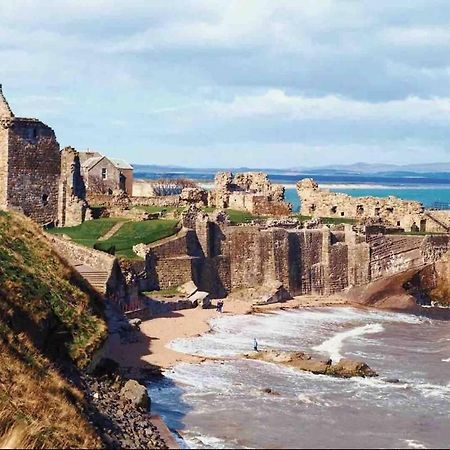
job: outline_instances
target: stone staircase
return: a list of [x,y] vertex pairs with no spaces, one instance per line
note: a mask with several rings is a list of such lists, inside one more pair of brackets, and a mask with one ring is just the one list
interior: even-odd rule
[[97,270],[89,266],[82,264],[75,264],[74,267],[83,278],[97,291],[101,294],[106,294],[106,289],[108,280],[110,276],[110,272],[106,271]]

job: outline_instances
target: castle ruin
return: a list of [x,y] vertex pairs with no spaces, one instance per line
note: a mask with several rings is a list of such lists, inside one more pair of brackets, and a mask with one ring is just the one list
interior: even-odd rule
[[10,209],[19,211],[31,218],[41,225],[73,225],[81,223],[84,219],[87,206],[84,200],[84,195],[79,175],[79,163],[73,150],[60,152],[60,147],[53,130],[37,119],[15,117],[9,105],[4,96],[0,84],[0,209]]
[[326,217],[345,219],[356,219],[364,221],[366,219],[376,219],[381,223],[389,226],[402,228],[407,231],[418,232],[437,232],[448,233],[450,229],[450,214],[445,212],[426,210],[421,202],[404,200],[391,196],[385,198],[369,197],[353,197],[344,193],[336,193],[326,189],[321,189],[313,179],[307,178],[297,182],[297,189],[301,202],[301,214],[305,216],[311,216],[315,218]]
[[239,173],[234,175],[230,172],[219,172],[216,176],[213,190],[209,194],[209,206],[221,209],[231,209],[248,212],[252,214],[259,215],[288,216],[292,211],[292,206],[285,202],[285,189],[283,185],[272,184],[268,178],[267,174],[261,173]]
[[183,220],[184,227],[178,235],[160,242],[137,248],[144,261],[137,263],[136,273],[140,274],[140,285],[143,290],[164,289],[176,287],[192,280],[202,290],[210,292],[216,297],[224,296],[237,289],[272,285],[278,282],[292,295],[314,294],[325,295],[334,294],[352,286],[361,286],[373,281],[412,269],[420,268],[437,260],[450,248],[450,235],[422,236],[388,235],[381,233],[360,233],[348,225],[330,228],[326,226],[310,229],[294,226],[290,228],[262,225],[232,226],[223,214],[209,215],[201,212],[189,211]]

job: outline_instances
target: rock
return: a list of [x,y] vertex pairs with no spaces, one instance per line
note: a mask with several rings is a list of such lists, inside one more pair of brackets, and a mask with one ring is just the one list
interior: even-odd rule
[[276,396],[280,396],[280,394],[278,392],[274,391],[270,388],[266,388],[261,391],[264,393],[270,395]]
[[400,380],[395,378],[386,378],[384,379],[381,380],[387,383],[394,384],[399,384],[400,382]]
[[144,259],[145,259],[149,251],[149,246],[145,244],[141,243],[134,246],[133,247],[133,252],[138,256]]
[[191,296],[190,295],[189,300],[193,302],[197,302],[199,306],[200,306],[204,309],[207,309],[211,307],[211,298],[209,292],[198,291]]
[[178,292],[181,294],[185,295],[188,297],[192,296],[194,294],[198,291],[198,288],[193,281],[189,281],[178,288]]
[[146,387],[142,385],[135,380],[129,380],[121,390],[120,394],[123,398],[131,401],[131,403],[137,407],[148,410],[150,406],[150,399]]
[[292,299],[292,297],[288,291],[284,287],[282,283],[276,281],[272,286],[268,286],[268,292],[263,295],[261,300],[255,303],[255,306],[259,306],[276,303],[283,302]]
[[346,378],[355,377],[373,377],[377,375],[367,364],[363,362],[346,359],[341,359],[338,363],[330,367],[331,372],[329,373],[337,376]]
[[115,376],[120,372],[120,368],[119,364],[115,361],[109,358],[101,358],[98,363],[94,365],[90,369],[91,374],[96,377],[101,377],[106,376],[111,378]]
[[128,321],[131,327],[133,327],[135,329],[140,330],[140,325],[142,324],[142,320],[138,318],[134,319],[131,319]]
[[246,358],[281,364],[291,367],[295,369],[308,372],[319,375],[327,375],[345,378],[356,377],[375,377],[378,375],[367,364],[363,362],[344,359],[333,365],[331,360],[324,361],[302,352],[286,352],[271,350],[266,350],[253,353],[245,356]]

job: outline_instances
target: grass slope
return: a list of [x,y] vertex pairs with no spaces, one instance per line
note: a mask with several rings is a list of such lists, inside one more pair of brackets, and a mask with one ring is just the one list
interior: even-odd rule
[[125,258],[137,258],[136,254],[133,252],[132,247],[140,243],[148,244],[173,235],[177,232],[178,220],[154,220],[150,221],[130,222],[125,223],[117,233],[109,239],[103,242],[101,245],[106,247],[115,246],[117,256]]
[[116,223],[123,220],[119,218],[106,218],[87,221],[77,226],[69,227],[55,228],[48,230],[50,233],[59,234],[66,234],[74,241],[88,247],[93,247],[100,237],[107,233]]
[[[147,221],[126,221],[126,219],[116,218],[104,218],[85,222],[82,224],[74,227],[56,228],[49,230],[50,233],[59,234],[65,234],[72,238],[77,243],[90,247],[99,244],[96,248],[107,251],[111,246],[115,246],[116,251],[116,255],[120,257],[133,259],[137,257],[131,248],[140,243],[148,244],[170,236],[177,232],[178,220],[168,220],[164,219]],[[105,234],[119,221],[124,221],[126,222],[118,232],[108,240],[99,242],[98,239]]]
[[[0,212],[0,447],[100,447],[101,443],[82,414],[83,396],[59,374],[56,367],[67,364],[86,365],[92,352],[105,337],[105,324],[94,312],[95,306],[87,291],[71,269],[64,264],[52,250],[43,234],[35,224],[21,215]],[[80,283],[82,290],[75,283]]]

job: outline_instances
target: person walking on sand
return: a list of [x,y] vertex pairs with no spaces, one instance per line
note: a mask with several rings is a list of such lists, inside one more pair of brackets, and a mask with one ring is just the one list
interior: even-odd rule
[[258,349],[258,343],[255,337],[254,339],[254,351],[256,352],[260,351]]

